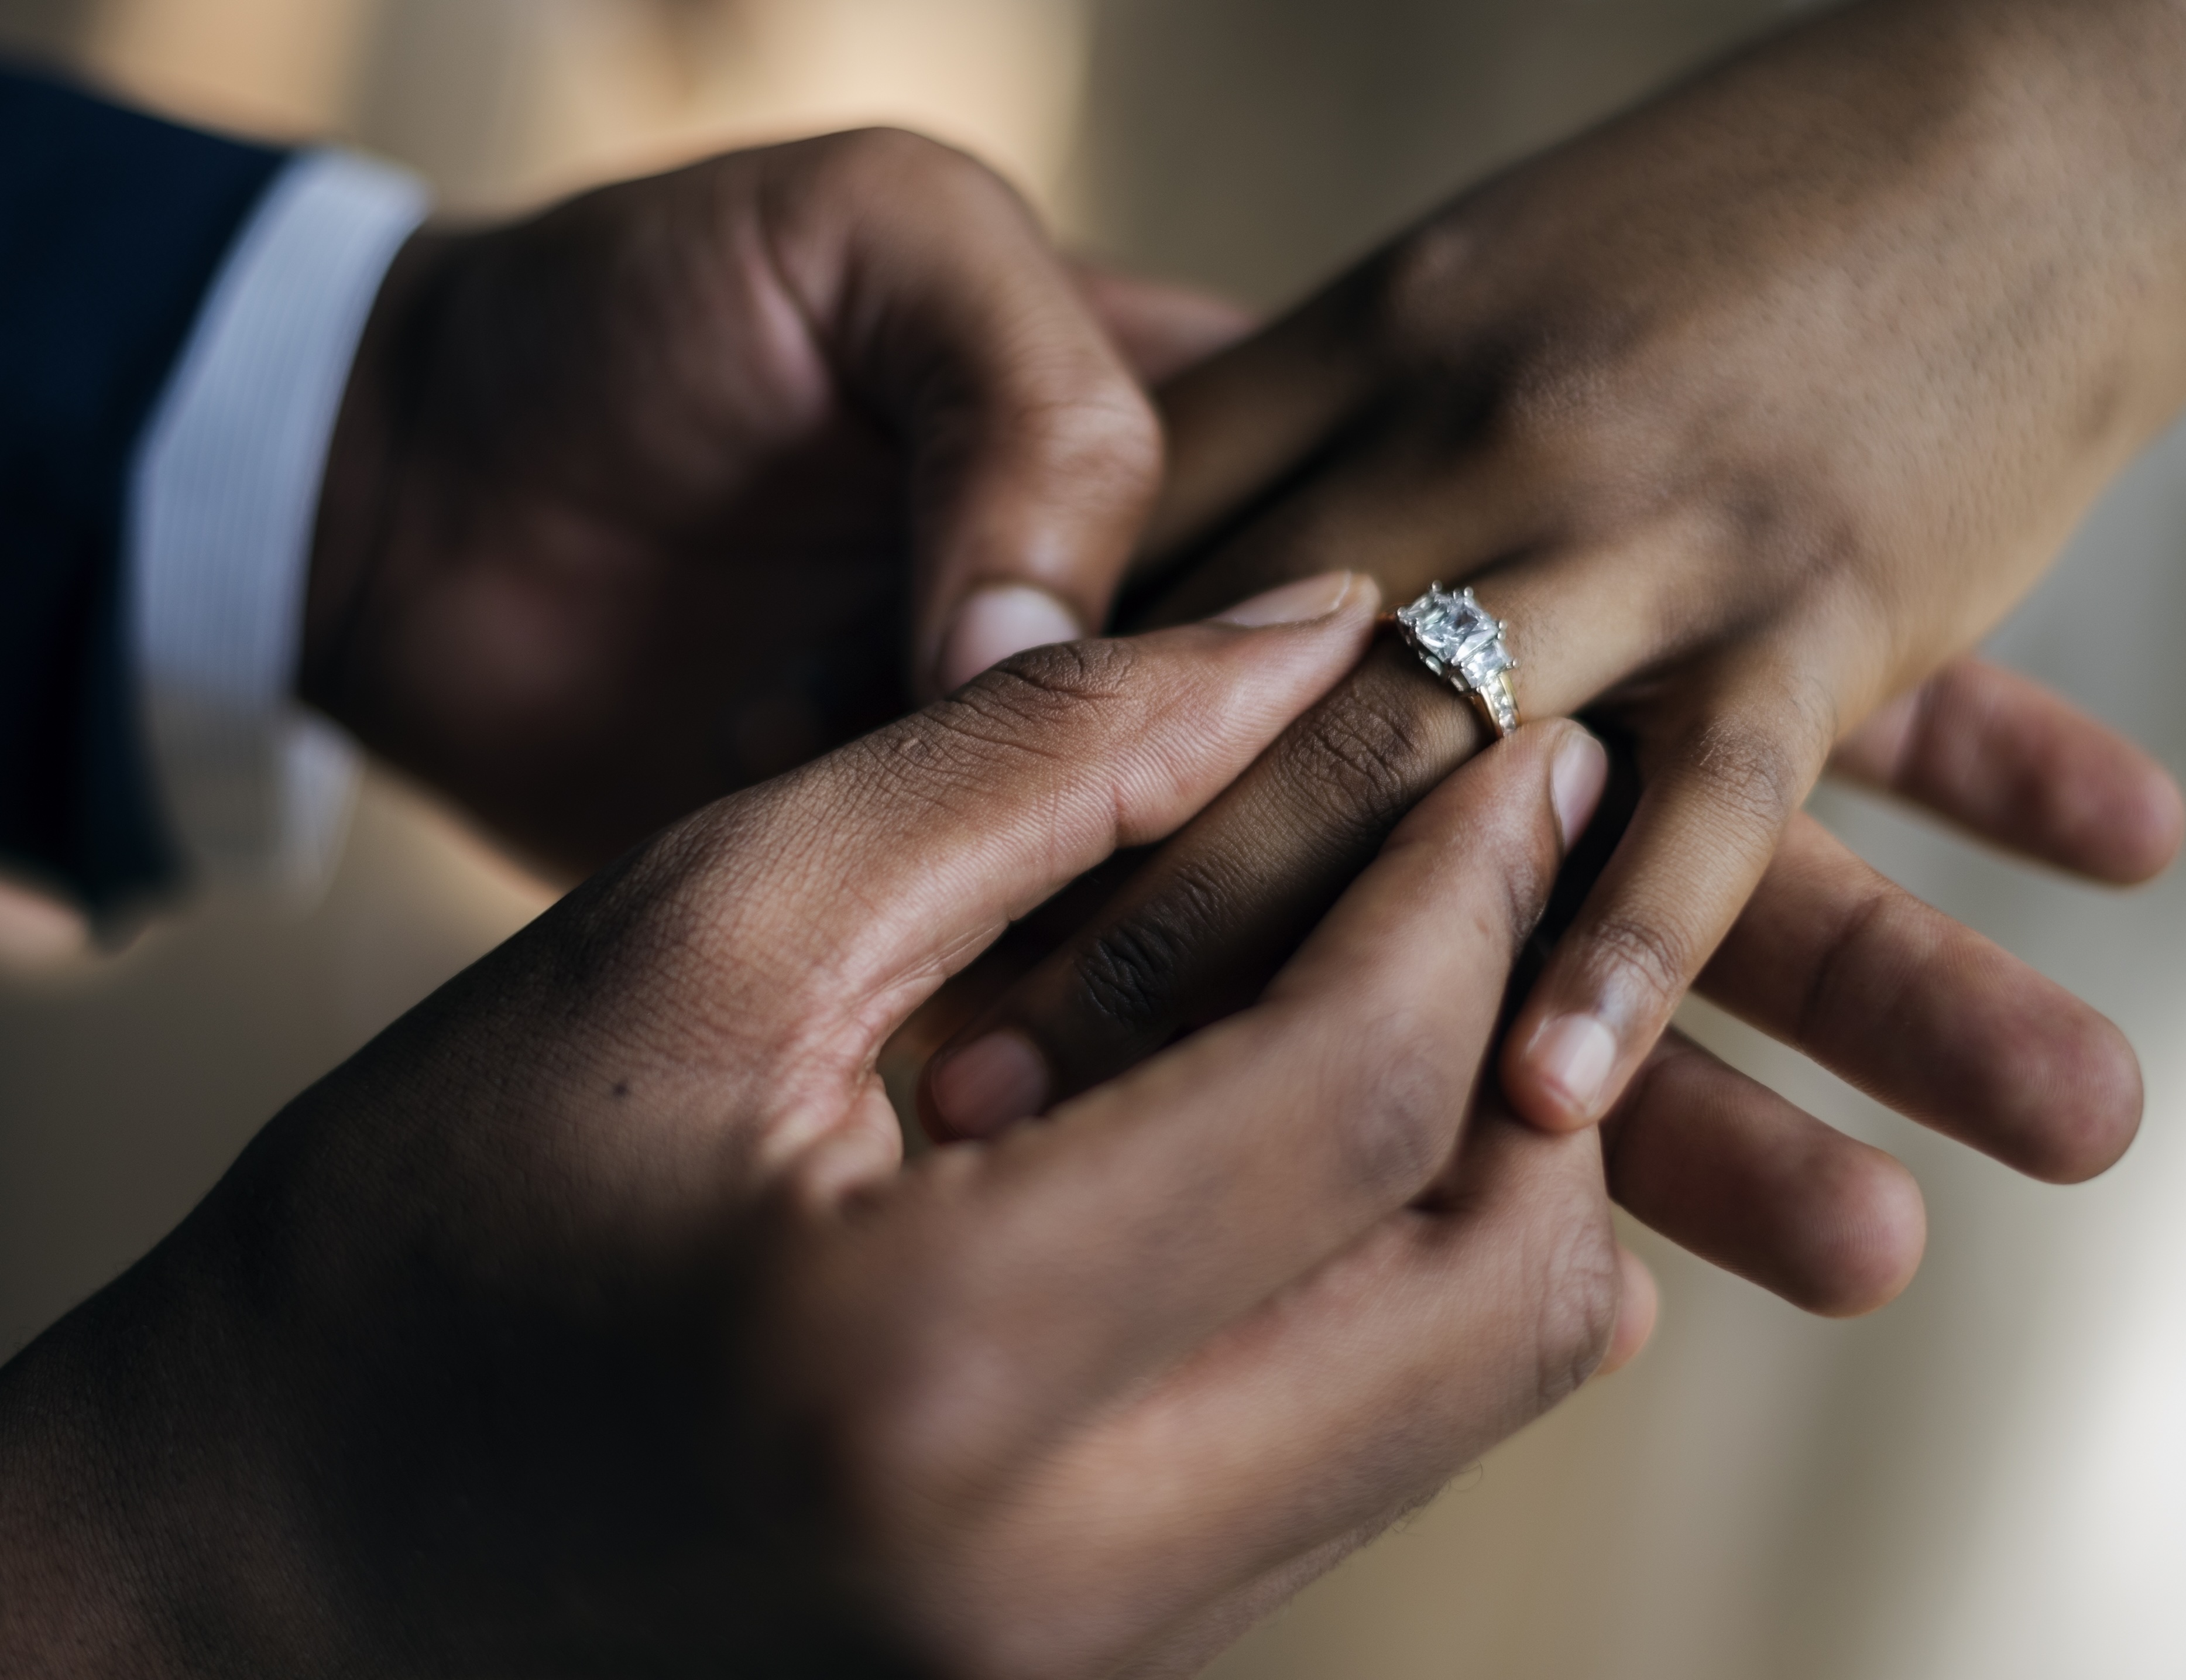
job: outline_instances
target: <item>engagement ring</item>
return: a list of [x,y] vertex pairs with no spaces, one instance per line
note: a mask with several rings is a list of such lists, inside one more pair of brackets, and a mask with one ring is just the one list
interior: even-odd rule
[[1504,643],[1507,626],[1492,616],[1477,603],[1470,587],[1448,592],[1438,582],[1393,615],[1399,633],[1432,672],[1448,682],[1460,696],[1474,703],[1499,739],[1518,728],[1519,716],[1509,673],[1516,665]]

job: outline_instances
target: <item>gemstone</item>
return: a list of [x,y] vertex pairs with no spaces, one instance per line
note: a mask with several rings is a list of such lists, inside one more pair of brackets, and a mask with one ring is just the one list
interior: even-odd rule
[[1467,688],[1479,690],[1499,673],[1516,667],[1502,641],[1503,626],[1479,605],[1469,587],[1453,593],[1437,585],[1396,615],[1416,646],[1436,666],[1457,677]]

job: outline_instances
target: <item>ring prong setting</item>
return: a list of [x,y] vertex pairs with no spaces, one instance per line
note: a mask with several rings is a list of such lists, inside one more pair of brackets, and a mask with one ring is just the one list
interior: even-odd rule
[[1509,623],[1493,617],[1480,604],[1469,587],[1453,592],[1437,583],[1393,615],[1399,633],[1432,673],[1449,683],[1457,694],[1475,705],[1499,739],[1517,728],[1519,719],[1509,673],[1518,667],[1505,643]]

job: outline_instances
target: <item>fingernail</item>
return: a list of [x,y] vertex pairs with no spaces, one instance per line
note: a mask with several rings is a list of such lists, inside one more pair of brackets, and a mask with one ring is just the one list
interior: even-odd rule
[[1601,743],[1582,728],[1574,727],[1557,749],[1551,767],[1551,801],[1567,851],[1584,831],[1598,806],[1606,780],[1609,764]]
[[1037,1048],[1021,1034],[1006,1031],[987,1035],[953,1054],[933,1069],[928,1089],[933,1108],[954,1137],[983,1139],[1040,1111],[1046,1104],[1050,1080],[1045,1060]]
[[1029,585],[986,587],[965,599],[943,636],[936,678],[944,691],[961,686],[1001,661],[1028,649],[1078,639],[1087,632],[1074,613],[1053,595]]
[[1583,1125],[1595,1119],[1617,1056],[1617,1041],[1606,1025],[1589,1014],[1566,1014],[1551,1019],[1535,1033],[1528,1058],[1539,1076],[1561,1100],[1573,1125]]
[[1342,570],[1305,578],[1258,593],[1214,615],[1212,621],[1249,627],[1262,627],[1303,622],[1323,617],[1339,607],[1361,578],[1358,573]]

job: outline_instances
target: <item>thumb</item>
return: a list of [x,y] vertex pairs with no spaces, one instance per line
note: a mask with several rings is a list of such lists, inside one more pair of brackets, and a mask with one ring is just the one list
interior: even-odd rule
[[900,441],[911,469],[911,653],[913,683],[923,695],[949,691],[1014,652],[1096,632],[1159,483],[1161,432],[1150,403],[1024,202],[997,175],[961,153],[910,135],[882,130],[783,149],[786,189],[773,195],[780,263],[810,310],[840,375]]

